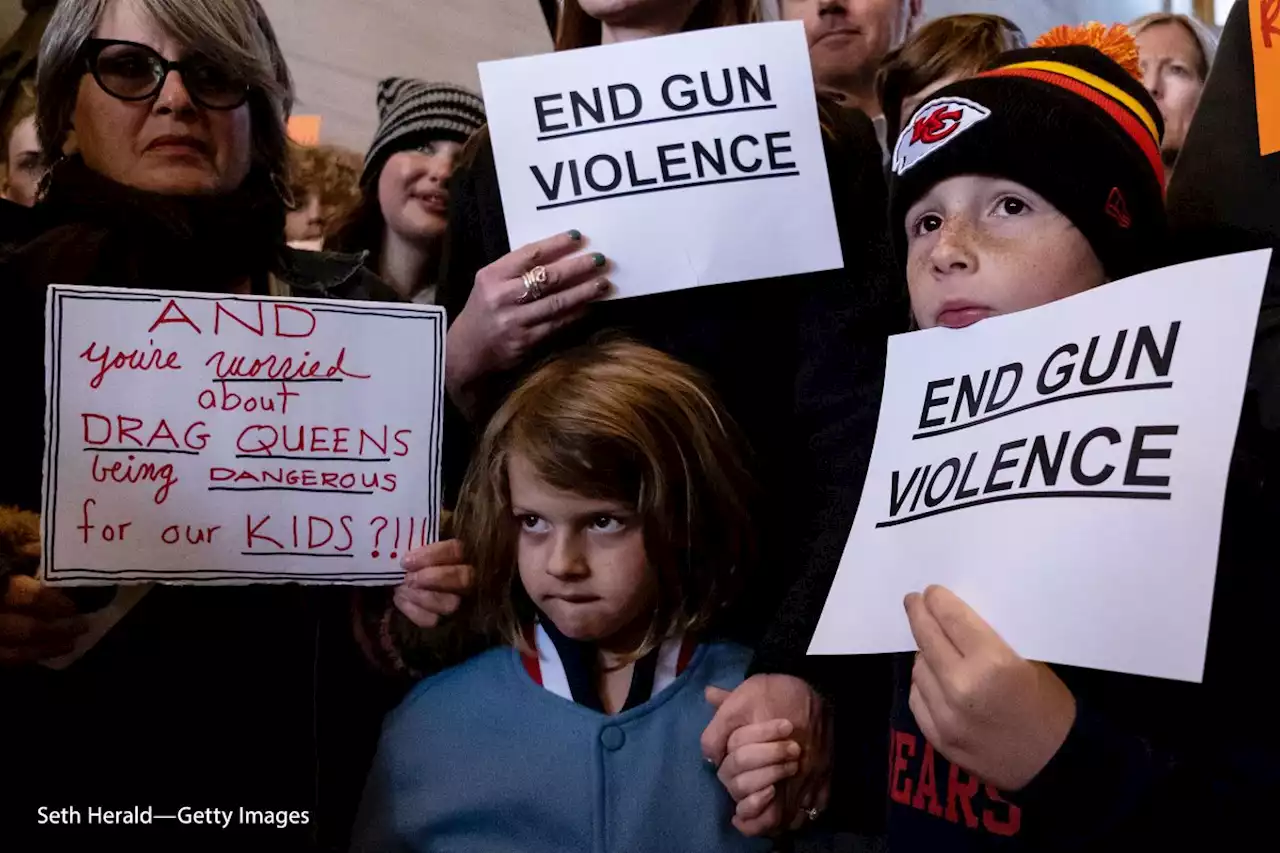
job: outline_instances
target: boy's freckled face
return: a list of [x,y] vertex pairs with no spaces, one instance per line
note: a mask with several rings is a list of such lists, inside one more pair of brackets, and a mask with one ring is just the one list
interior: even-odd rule
[[908,211],[904,224],[908,242],[907,275],[913,313],[921,328],[966,326],[989,317],[1035,307],[1093,288],[1107,281],[1102,265],[1083,234],[1066,217],[1041,196],[1022,185],[1007,179],[963,174],[938,183]]

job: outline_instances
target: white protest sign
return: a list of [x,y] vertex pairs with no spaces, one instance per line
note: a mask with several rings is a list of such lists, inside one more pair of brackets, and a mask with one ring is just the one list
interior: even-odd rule
[[46,430],[42,580],[54,586],[155,581],[194,583],[310,583],[391,584],[404,579],[398,558],[437,537],[445,320],[442,308],[381,303],[51,286],[46,307]]
[[1028,659],[1190,681],[1202,679],[1225,489],[1270,250],[1189,263],[1141,275],[1031,310],[989,319],[961,330],[937,329],[891,337],[875,447],[855,522],[810,649],[811,654],[889,653],[916,650],[903,607],[903,596],[936,583],[950,588],[978,612],[1017,652]]
[[510,244],[516,247],[576,228],[587,236],[591,249],[609,257],[613,296],[619,297],[840,268],[842,263],[803,24],[788,22],[720,28],[479,65]]

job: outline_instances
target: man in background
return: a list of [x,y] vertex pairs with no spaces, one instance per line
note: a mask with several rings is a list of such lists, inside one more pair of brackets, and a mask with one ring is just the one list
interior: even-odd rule
[[820,93],[848,107],[860,109],[872,118],[883,148],[885,142],[885,125],[875,88],[876,71],[887,54],[902,43],[921,16],[923,0],[779,0],[782,19],[804,21],[816,86]]

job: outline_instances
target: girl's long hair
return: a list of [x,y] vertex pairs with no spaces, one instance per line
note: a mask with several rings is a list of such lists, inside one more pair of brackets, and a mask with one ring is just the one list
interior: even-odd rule
[[698,371],[654,349],[623,339],[582,346],[546,362],[520,384],[490,421],[465,479],[454,518],[455,531],[476,571],[475,624],[483,634],[527,650],[523,631],[538,614],[520,580],[517,559],[519,521],[512,515],[507,463],[515,454],[528,461],[549,486],[590,498],[615,501],[632,508],[643,526],[643,540],[651,570],[657,574],[659,597],[646,640],[633,656],[638,659],[672,635],[706,629],[727,602],[755,546],[748,506],[755,495],[741,438]]

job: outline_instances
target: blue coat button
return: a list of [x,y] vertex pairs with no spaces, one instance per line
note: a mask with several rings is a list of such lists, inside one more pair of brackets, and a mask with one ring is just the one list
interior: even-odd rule
[[616,726],[607,726],[601,731],[600,738],[601,742],[605,749],[612,751],[616,751],[622,748],[626,739],[625,734],[622,729]]

